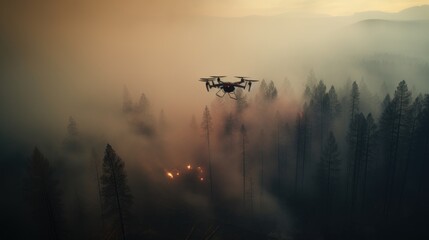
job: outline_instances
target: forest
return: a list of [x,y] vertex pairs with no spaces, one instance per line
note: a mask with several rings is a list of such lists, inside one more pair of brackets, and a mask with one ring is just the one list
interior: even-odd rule
[[[428,239],[429,195],[429,8],[428,0],[404,1],[275,0],[229,1],[206,0],[108,1],[81,0],[65,1],[40,0],[36,1],[0,1],[0,239],[112,239],[221,240],[225,239],[362,240]],[[238,75],[258,80],[249,91],[236,89],[237,100],[217,97],[214,89],[208,91],[198,79],[214,75],[227,75],[226,82]]]
[[249,93],[237,90],[238,100],[216,98],[196,115],[189,116],[189,122],[184,126],[175,125],[175,117],[151,106],[150,100],[143,92],[136,102],[125,85],[123,92],[122,108],[116,109],[119,124],[113,138],[101,134],[87,133],[81,129],[78,116],[71,117],[65,122],[63,139],[56,144],[28,147],[20,155],[8,156],[22,163],[12,168],[2,167],[2,171],[11,171],[16,182],[5,189],[7,194],[16,194],[12,201],[2,200],[10,206],[5,212],[7,219],[2,226],[10,226],[4,233],[7,239],[264,239],[421,239],[428,236],[426,229],[429,212],[428,160],[429,138],[429,95],[411,91],[405,80],[398,82],[395,89],[383,96],[371,92],[364,80],[358,81],[347,80],[339,89],[318,79],[313,70],[307,76],[304,92],[296,92],[286,78],[279,88],[273,81],[263,80]]

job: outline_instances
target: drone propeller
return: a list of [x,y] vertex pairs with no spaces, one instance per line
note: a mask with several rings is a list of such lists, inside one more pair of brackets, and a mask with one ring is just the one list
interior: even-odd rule
[[245,81],[250,82],[258,82],[259,80],[248,79],[244,79]]
[[209,76],[212,78],[223,78],[227,76],[225,76]]
[[236,78],[243,79],[247,78],[249,77],[239,76],[233,76]]
[[211,78],[200,78],[200,80],[198,81],[205,82],[212,81],[215,79]]

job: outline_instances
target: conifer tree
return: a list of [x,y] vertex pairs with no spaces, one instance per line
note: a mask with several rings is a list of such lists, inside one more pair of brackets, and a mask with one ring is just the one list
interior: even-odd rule
[[329,132],[329,137],[328,135],[327,141],[323,149],[320,162],[319,169],[320,182],[322,186],[322,194],[324,200],[324,204],[326,215],[329,221],[330,217],[333,198],[333,191],[336,187],[339,176],[340,164],[339,156],[338,147],[336,140],[332,132]]
[[360,122],[355,120],[356,115],[359,113],[359,95],[360,95],[358,86],[356,82],[353,82],[351,92],[350,104],[350,108],[349,113],[350,111],[349,128],[347,133],[348,151],[348,157],[346,163],[346,204],[348,204],[350,193],[352,178],[353,174],[352,173],[352,169],[353,161],[358,160],[356,159],[357,153],[355,147],[357,142],[358,132],[358,123]]
[[337,117],[341,111],[341,105],[338,99],[338,97],[335,89],[333,84],[328,92],[330,104],[329,102],[330,110],[331,114],[332,112],[333,117]]
[[208,152],[208,167],[209,171],[210,191],[210,196],[212,200],[213,198],[213,181],[212,170],[211,159],[210,140],[210,133],[212,129],[212,119],[208,107],[206,106],[203,113],[202,121],[201,126],[206,135]]
[[364,171],[362,191],[362,209],[365,209],[366,198],[367,188],[368,176],[369,166],[374,156],[375,149],[377,145],[377,125],[376,125],[371,113],[369,113],[366,118],[366,131],[364,137],[364,149],[363,154],[364,162],[363,171]]
[[26,197],[32,210],[35,224],[38,225],[40,231],[39,233],[41,239],[53,239],[57,240],[62,238],[63,228],[62,226],[64,222],[63,220],[62,205],[61,198],[62,194],[58,187],[58,182],[53,175],[53,171],[48,161],[39,150],[38,148],[35,148],[31,157],[27,171],[27,176],[24,189]]
[[240,129],[242,146],[242,167],[243,185],[243,203],[245,207],[246,201],[246,147],[247,135],[247,131],[244,125],[245,124],[242,124]]
[[133,197],[127,181],[127,177],[123,160],[119,157],[111,146],[112,145],[107,144],[104,157],[103,159],[102,174],[101,178],[104,216],[109,227],[108,231],[106,233],[107,237],[114,236],[125,240],[127,238],[126,225],[128,219],[130,215],[130,209],[133,203]]

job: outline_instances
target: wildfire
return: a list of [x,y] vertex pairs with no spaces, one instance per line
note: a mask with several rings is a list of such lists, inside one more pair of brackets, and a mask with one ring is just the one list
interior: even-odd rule
[[205,181],[205,176],[204,176],[202,167],[199,166],[193,167],[189,164],[183,167],[182,170],[178,169],[165,169],[165,173],[168,179],[180,181],[192,181],[192,179],[194,179],[193,181],[201,182]]

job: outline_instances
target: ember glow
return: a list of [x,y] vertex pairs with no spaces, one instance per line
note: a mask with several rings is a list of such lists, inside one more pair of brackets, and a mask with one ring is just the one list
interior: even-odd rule
[[189,164],[185,166],[185,167],[177,169],[175,168],[167,170],[166,169],[166,174],[169,179],[181,179],[185,181],[204,181],[205,178],[203,168],[199,166],[195,168],[191,167],[193,166]]

